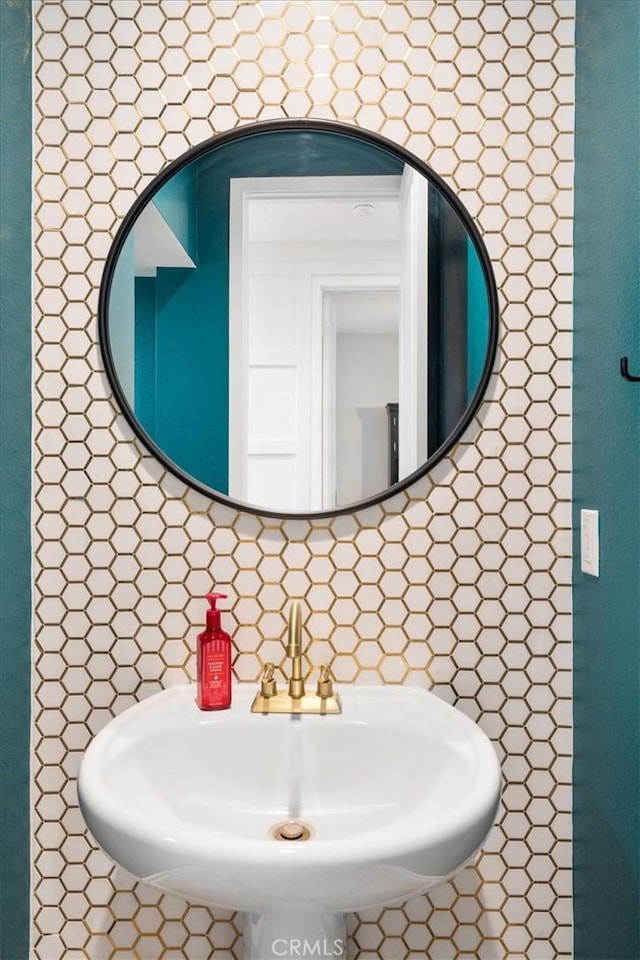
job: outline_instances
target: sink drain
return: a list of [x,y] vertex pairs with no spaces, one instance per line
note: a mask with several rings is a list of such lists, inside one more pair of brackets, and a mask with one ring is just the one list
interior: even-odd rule
[[271,828],[270,832],[272,837],[277,840],[288,841],[306,841],[311,837],[312,831],[310,827],[303,822],[295,820],[287,820],[277,824]]

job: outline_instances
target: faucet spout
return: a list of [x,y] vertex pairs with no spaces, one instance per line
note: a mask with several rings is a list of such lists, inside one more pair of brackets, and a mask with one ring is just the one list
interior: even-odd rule
[[298,699],[305,696],[305,684],[302,675],[302,648],[301,635],[302,634],[300,604],[295,600],[291,605],[289,618],[288,639],[286,654],[292,660],[291,674],[289,682],[289,696],[293,699]]

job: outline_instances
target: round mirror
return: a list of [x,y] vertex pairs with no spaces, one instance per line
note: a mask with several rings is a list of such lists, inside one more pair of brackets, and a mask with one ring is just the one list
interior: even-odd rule
[[185,483],[221,502],[269,517],[319,517],[348,512],[386,499],[424,474],[447,453],[465,429],[483,397],[495,357],[498,327],[497,294],[488,254],[473,221],[448,186],[419,159],[380,136],[341,124],[314,120],[282,120],[240,127],[193,148],[161,172],[140,196],[124,220],[107,259],[99,300],[99,334],[107,375],[126,418],[149,450]]

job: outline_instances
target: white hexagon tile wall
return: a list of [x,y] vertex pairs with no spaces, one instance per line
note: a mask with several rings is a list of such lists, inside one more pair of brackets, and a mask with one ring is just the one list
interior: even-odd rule
[[[39,960],[86,958],[197,958],[235,956],[241,948],[240,920],[162,896],[115,869],[86,833],[76,802],[75,776],[84,746],[111,716],[160,687],[193,678],[193,639],[203,619],[202,597],[214,583],[229,590],[238,679],[254,680],[284,633],[287,598],[300,597],[311,612],[312,665],[332,654],[338,678],[357,682],[426,683],[476,719],[497,745],[505,777],[503,809],[479,862],[430,896],[351,919],[349,956],[551,960],[571,954],[570,810],[571,736],[570,586],[570,414],[574,25],[574,0],[356,0],[259,0],[35,0],[34,286],[35,356],[33,956]],[[110,395],[96,341],[97,292],[108,247],[128,207],[155,173],[190,146],[239,123],[282,116],[314,116],[354,122],[405,145],[444,176],[476,218],[495,266],[500,298],[502,343],[486,400],[462,441],[431,475],[391,501],[352,516],[307,523],[265,520],[212,504],[171,477],[140,447]]]

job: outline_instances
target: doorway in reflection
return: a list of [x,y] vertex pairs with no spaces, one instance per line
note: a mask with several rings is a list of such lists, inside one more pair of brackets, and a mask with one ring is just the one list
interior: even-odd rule
[[[236,498],[277,508],[327,510],[373,496],[388,486],[386,403],[398,403],[399,385],[413,382],[409,371],[400,370],[402,363],[415,363],[414,341],[408,328],[402,358],[400,353],[401,299],[409,321],[410,298],[401,296],[403,251],[402,204],[403,176],[246,179],[232,182],[230,252],[230,370],[229,491]],[[426,320],[426,302],[420,320]]]
[[399,288],[383,290],[334,291],[326,294],[326,311],[333,314],[336,330],[335,371],[324,369],[328,391],[334,385],[335,441],[334,505],[350,503],[372,496],[389,485],[390,465],[398,440],[390,438],[388,404],[398,405],[400,374],[399,332],[400,320]]

